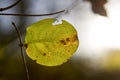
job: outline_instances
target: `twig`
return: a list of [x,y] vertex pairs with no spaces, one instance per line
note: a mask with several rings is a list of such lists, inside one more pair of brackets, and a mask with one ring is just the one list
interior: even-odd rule
[[8,13],[0,13],[0,15],[13,16],[32,16],[34,17],[37,16],[35,17],[40,16],[48,16],[53,15],[64,12],[66,10],[62,10],[60,11],[51,13],[45,14],[20,14]]
[[19,30],[13,21],[12,24],[16,30],[16,31],[18,34],[19,39],[20,43],[20,45],[19,45],[21,50],[21,54],[24,65],[27,77],[27,80],[31,80],[29,78],[29,74],[26,61],[24,54],[23,48],[23,44],[21,34]]
[[0,8],[0,12],[1,11],[7,10],[13,7],[19,3],[19,2],[23,0],[19,0],[17,1],[11,5],[8,6],[4,8]]

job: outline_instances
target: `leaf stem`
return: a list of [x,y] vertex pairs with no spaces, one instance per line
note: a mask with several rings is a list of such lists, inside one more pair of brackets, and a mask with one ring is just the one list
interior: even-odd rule
[[8,6],[4,8],[0,8],[0,12],[1,11],[7,10],[15,6],[21,1],[23,0],[19,0],[17,1],[11,5]]
[[21,34],[19,30],[14,22],[12,22],[12,26],[13,25],[15,29],[18,34],[19,40],[20,41],[20,45],[19,45],[21,50],[21,54],[24,65],[27,77],[27,80],[31,80],[29,78],[29,74],[27,65],[24,53],[23,48],[23,44]]

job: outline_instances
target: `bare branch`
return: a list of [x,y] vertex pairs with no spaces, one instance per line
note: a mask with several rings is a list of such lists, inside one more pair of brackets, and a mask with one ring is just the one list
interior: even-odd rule
[[29,78],[29,74],[26,61],[24,54],[23,48],[23,44],[21,34],[19,30],[13,21],[12,24],[13,25],[15,29],[18,34],[19,40],[20,40],[20,44],[21,54],[24,65],[27,77],[27,80],[31,80]]
[[4,8],[0,8],[0,12],[1,11],[7,10],[13,7],[19,3],[19,2],[23,0],[19,0],[17,1],[11,5],[8,6]]
[[0,13],[0,15],[11,16],[31,16],[35,17],[36,15],[36,17],[39,16],[48,16],[58,14],[64,12],[66,10],[62,10],[60,11],[51,13],[45,14],[20,14],[8,13]]

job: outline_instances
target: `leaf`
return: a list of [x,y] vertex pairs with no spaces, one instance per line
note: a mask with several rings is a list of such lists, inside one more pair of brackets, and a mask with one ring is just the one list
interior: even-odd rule
[[25,39],[25,44],[27,44],[27,48],[26,50],[28,55],[32,60],[36,60],[37,63],[42,65],[49,66],[55,66],[63,64],[65,62],[74,54],[78,47],[79,43],[76,30],[75,29],[71,24],[63,20],[62,23],[63,24],[53,25],[52,24],[54,21],[54,19],[45,19],[34,23],[27,28],[27,33]]
[[104,7],[104,6],[107,2],[107,0],[88,0],[86,1],[90,1],[90,2],[92,5],[92,10],[93,12],[98,14],[102,16],[107,16],[107,13],[105,8]]

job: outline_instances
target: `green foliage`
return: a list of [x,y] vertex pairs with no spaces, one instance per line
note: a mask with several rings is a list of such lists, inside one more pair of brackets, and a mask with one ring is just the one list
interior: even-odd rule
[[74,54],[78,47],[79,43],[76,30],[75,29],[71,24],[63,20],[62,23],[63,24],[53,25],[52,24],[54,21],[54,19],[45,19],[40,21],[39,21],[31,25],[27,28],[27,33],[25,39],[25,44],[27,44],[27,48],[26,50],[28,55],[32,60],[36,60],[37,63],[42,65],[49,66],[55,66],[60,65],[65,62]]

